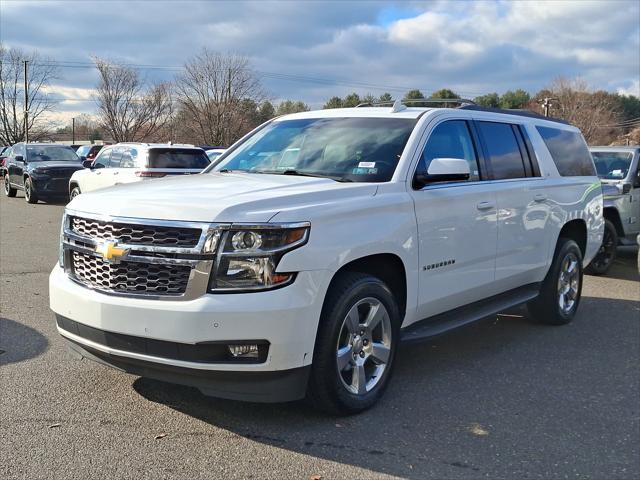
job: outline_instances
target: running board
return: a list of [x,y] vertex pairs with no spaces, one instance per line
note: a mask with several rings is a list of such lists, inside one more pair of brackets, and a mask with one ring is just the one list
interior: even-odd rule
[[407,342],[420,341],[443,334],[452,330],[477,321],[530,301],[539,295],[540,283],[528,285],[461,307],[442,313],[415,323],[401,330],[401,342]]

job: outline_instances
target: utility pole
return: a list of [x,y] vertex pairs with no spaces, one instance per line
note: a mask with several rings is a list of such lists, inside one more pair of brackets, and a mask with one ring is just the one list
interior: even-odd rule
[[549,110],[552,105],[552,101],[558,100],[557,98],[553,97],[545,97],[541,103],[542,103],[543,108],[544,112],[544,116],[547,117],[549,116]]
[[72,144],[75,144],[75,117],[72,117]]
[[29,131],[28,115],[29,111],[28,110],[28,69],[27,64],[28,66],[28,60],[24,60],[24,119],[25,139],[25,143],[29,143],[28,129]]

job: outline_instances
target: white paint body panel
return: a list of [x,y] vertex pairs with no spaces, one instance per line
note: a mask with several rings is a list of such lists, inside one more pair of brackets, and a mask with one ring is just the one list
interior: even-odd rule
[[[418,118],[417,122],[389,183],[340,183],[327,179],[293,176],[234,173],[211,173],[128,184],[78,196],[68,206],[73,210],[93,214],[150,219],[231,223],[311,222],[308,244],[285,255],[278,266],[279,272],[299,272],[294,284],[278,290],[260,293],[206,295],[191,301],[147,300],[109,296],[78,286],[56,266],[50,277],[50,306],[55,312],[84,324],[113,332],[186,343],[217,340],[266,339],[272,343],[268,362],[260,365],[210,365],[206,368],[225,370],[277,370],[294,368],[311,363],[320,313],[331,279],[340,268],[356,259],[377,254],[394,254],[403,262],[408,290],[403,327],[428,317],[527,284],[542,281],[550,265],[560,229],[568,220],[583,219],[587,227],[586,264],[594,257],[602,240],[602,196],[597,177],[560,177],[534,125],[559,126],[544,120],[465,110],[408,108],[394,114],[382,107],[304,112],[277,119],[354,116]],[[518,123],[527,130],[537,156],[542,177],[522,180],[465,182],[412,189],[412,180],[421,149],[434,126],[442,120],[462,118]],[[148,359],[157,362],[185,366],[175,361]]]

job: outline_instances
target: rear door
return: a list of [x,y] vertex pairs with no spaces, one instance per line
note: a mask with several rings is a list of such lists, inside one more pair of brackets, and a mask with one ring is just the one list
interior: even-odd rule
[[497,235],[496,216],[496,199],[491,185],[486,180],[481,153],[468,121],[460,119],[448,119],[434,126],[422,148],[416,172],[426,172],[431,161],[435,158],[453,158],[464,159],[469,163],[471,175],[468,181],[445,182],[432,183],[418,189],[412,188],[410,192],[414,201],[418,229],[420,270],[418,315],[423,319],[487,297],[493,294]]
[[496,195],[498,212],[497,219],[498,233],[496,263],[496,286],[501,292],[542,280],[547,267],[547,248],[551,229],[547,226],[550,219],[551,209],[548,201],[545,180],[541,177],[537,162],[524,128],[517,124],[477,120],[475,123],[487,161],[488,173],[492,187]]
[[[13,146],[12,153],[8,167],[8,171],[10,178],[10,182],[21,187],[23,186],[23,174],[27,160],[25,146],[22,142]],[[19,156],[23,157],[21,161],[15,159]]]
[[139,158],[140,154],[138,149],[134,146],[123,146],[117,148],[121,149],[118,153],[118,164],[116,168],[114,164],[112,183],[114,185],[133,182],[139,180],[139,178],[136,174],[136,168],[139,164]]

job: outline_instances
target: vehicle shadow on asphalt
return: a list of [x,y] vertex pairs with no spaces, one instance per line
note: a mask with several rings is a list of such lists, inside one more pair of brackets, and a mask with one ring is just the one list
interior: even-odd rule
[[21,362],[39,356],[47,350],[49,343],[45,336],[33,329],[15,321],[0,317],[0,366]]
[[614,279],[635,281],[640,280],[640,273],[638,270],[638,247],[632,246],[626,246],[617,248],[617,257],[609,271],[601,277],[615,278]]
[[[298,453],[408,478],[423,478],[431,472],[453,477],[464,475],[473,477],[507,474],[495,469],[495,441],[510,445],[509,451],[503,451],[500,464],[519,465],[527,460],[518,451],[531,448],[531,432],[544,431],[546,444],[540,447],[540,456],[569,455],[581,446],[571,439],[561,419],[575,414],[575,402],[590,402],[573,393],[593,388],[592,352],[601,344],[603,330],[617,344],[603,368],[612,370],[610,384],[599,384],[604,399],[613,390],[622,389],[620,396],[633,395],[634,381],[621,382],[619,375],[629,378],[630,371],[617,372],[616,362],[627,366],[628,357],[618,359],[615,352],[638,348],[640,302],[584,297],[581,310],[573,323],[562,327],[543,326],[530,321],[526,309],[521,307],[419,344],[403,346],[397,359],[395,374],[383,399],[369,411],[350,417],[331,417],[313,410],[303,402],[283,404],[252,404],[205,397],[194,389],[142,378],[136,380],[132,386],[142,397],[248,439]],[[588,420],[583,420],[586,438],[592,434]],[[609,316],[611,311],[620,312],[614,322]]]

